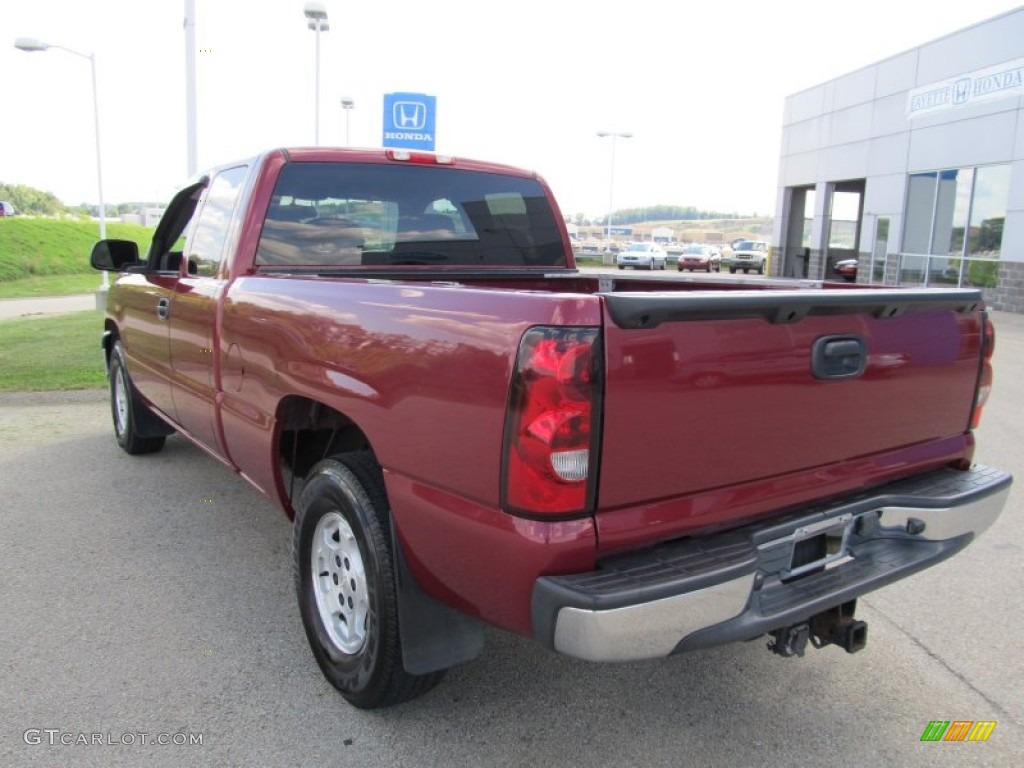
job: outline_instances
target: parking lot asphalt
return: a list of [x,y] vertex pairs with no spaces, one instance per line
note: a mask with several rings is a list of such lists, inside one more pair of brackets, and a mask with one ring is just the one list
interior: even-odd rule
[[[1024,416],[1024,316],[997,314],[996,387],[978,434],[977,461],[1010,470],[1019,478],[1004,514],[984,536],[951,560],[860,600],[859,616],[870,624],[867,649],[851,657],[835,647],[809,651],[804,659],[782,659],[767,652],[763,639],[653,662],[597,665],[559,657],[522,638],[491,630],[483,657],[450,671],[444,683],[425,697],[390,710],[367,713],[350,708],[322,678],[306,645],[292,591],[289,521],[250,487],[185,440],[173,436],[161,454],[130,458],[114,444],[105,392],[0,395],[0,766],[295,766],[353,764],[364,766],[853,766],[1020,765],[1024,756],[1024,655],[1020,587],[1024,573]],[[991,720],[998,724],[985,743],[921,743],[921,735],[932,720]]]

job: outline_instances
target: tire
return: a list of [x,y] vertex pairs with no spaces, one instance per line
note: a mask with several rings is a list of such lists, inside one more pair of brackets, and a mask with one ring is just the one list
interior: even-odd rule
[[765,271],[765,265],[763,261],[759,266],[757,272],[757,274],[762,275],[764,275]]
[[729,270],[730,274],[735,274],[737,270],[733,267],[730,267]]
[[129,455],[141,455],[160,451],[165,444],[166,436],[140,437],[138,426],[141,419],[147,416],[151,420],[156,418],[152,415],[144,412],[146,408],[135,389],[125,366],[121,342],[116,340],[111,351],[108,376],[109,382],[111,407],[115,437],[118,444]]
[[709,263],[706,268],[706,272],[709,274],[711,273],[712,269],[712,265]]
[[416,676],[404,670],[398,616],[398,601],[388,506],[380,467],[370,452],[364,451],[327,458],[312,468],[297,505],[293,528],[293,568],[300,611],[309,644],[322,673],[349,703],[364,710],[397,705],[429,691],[443,678],[444,670]]
[[624,266],[622,265],[618,265],[618,269],[620,270],[624,270]]

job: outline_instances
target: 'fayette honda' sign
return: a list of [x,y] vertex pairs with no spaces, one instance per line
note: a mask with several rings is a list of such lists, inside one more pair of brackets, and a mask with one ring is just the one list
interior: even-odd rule
[[384,95],[383,147],[434,151],[435,147],[436,97],[424,94],[408,93],[392,93]]
[[983,101],[1024,95],[1024,58],[1012,61],[917,88],[909,91],[906,112],[909,119],[941,110],[970,105]]

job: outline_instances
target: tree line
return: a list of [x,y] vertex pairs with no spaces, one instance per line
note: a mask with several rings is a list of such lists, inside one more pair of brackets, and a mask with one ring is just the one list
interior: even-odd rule
[[[99,216],[99,205],[84,203],[75,206],[66,205],[52,193],[25,185],[0,183],[0,199],[11,203],[17,213],[38,216],[54,216],[63,214]],[[154,207],[160,204],[144,202],[124,202],[117,204],[106,204],[105,209],[106,216],[116,216],[129,213],[140,213],[144,207]]]
[[[749,218],[748,214],[741,216],[737,211],[726,212],[700,209],[694,206],[661,205],[616,210],[611,214],[614,225],[622,225],[653,221],[696,220]],[[572,216],[566,216],[566,222],[584,226],[591,225],[602,225],[607,223],[607,215],[596,217],[588,217],[582,213],[578,213]]]

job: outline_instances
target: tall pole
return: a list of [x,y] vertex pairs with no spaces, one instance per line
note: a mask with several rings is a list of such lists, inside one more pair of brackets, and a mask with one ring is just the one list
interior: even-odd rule
[[340,102],[345,114],[345,146],[350,146],[350,114],[355,105],[354,100],[350,97],[341,97]]
[[[91,74],[93,95],[94,117],[94,127],[96,150],[96,160],[99,203],[99,227],[101,240],[106,239],[106,218],[103,191],[100,132],[100,128],[98,108],[98,94],[96,74],[95,53],[88,55],[91,67]],[[107,290],[109,286],[109,273],[103,270],[101,283],[103,290]]]
[[[98,107],[98,94],[95,53],[86,54],[58,45],[52,45],[33,38],[22,37],[16,39],[14,44],[17,49],[29,52],[37,52],[55,48],[85,59],[90,62],[93,97],[94,121],[94,128],[96,151],[97,180],[99,199],[99,221],[100,239],[106,239],[106,219],[104,199],[103,195],[100,126]],[[108,272],[103,271],[102,287],[106,289],[109,284]]]
[[318,19],[316,25],[316,54],[315,77],[315,143],[318,147],[320,143],[319,134],[320,120],[319,122],[320,99],[320,24]]
[[187,156],[187,174],[190,178],[197,173],[197,128],[196,105],[196,54],[195,31],[195,0],[185,0],[185,17],[184,21],[185,35],[186,87]]
[[320,142],[319,122],[320,112],[320,32],[330,30],[326,9],[323,3],[316,0],[312,0],[304,5],[304,14],[307,20],[307,27],[315,32],[316,38],[315,47],[315,145],[319,146]]
[[616,144],[618,138],[631,138],[633,134],[630,132],[618,132],[601,131],[597,132],[597,137],[610,137],[612,142],[610,175],[609,188],[609,201],[607,219],[606,238],[609,248],[611,243],[614,189],[615,163],[616,153]]

